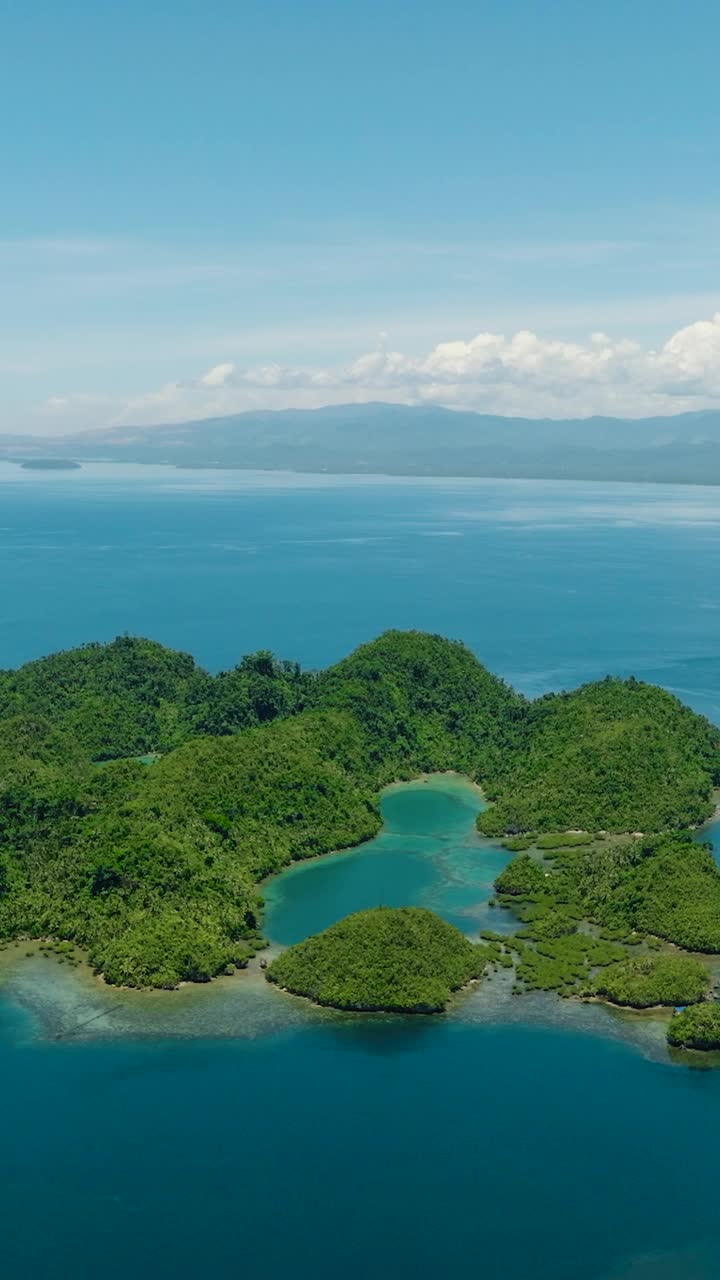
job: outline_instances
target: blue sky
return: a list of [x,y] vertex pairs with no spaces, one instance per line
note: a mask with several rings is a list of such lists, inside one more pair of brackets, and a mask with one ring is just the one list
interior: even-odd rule
[[104,6],[95,0],[0,0],[1,199],[0,204],[0,431],[59,431],[134,421],[159,421],[251,407],[361,399],[430,400],[506,413],[667,412],[720,402],[720,136],[716,95],[720,7],[705,0],[607,0],[602,6],[571,0],[447,0],[443,6],[421,0],[157,0]]

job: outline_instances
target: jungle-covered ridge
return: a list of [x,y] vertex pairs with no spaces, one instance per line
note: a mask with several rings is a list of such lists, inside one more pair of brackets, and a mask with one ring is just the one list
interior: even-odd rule
[[[171,986],[182,980],[202,981],[244,962],[261,943],[259,881],[294,860],[358,844],[380,829],[379,790],[388,782],[453,768],[479,781],[491,803],[479,821],[483,832],[514,836],[577,828],[592,832],[681,832],[711,816],[713,787],[720,781],[720,732],[664,691],[632,680],[609,679],[530,703],[485,669],[465,646],[427,633],[390,631],[323,672],[308,672],[265,651],[246,656],[232,671],[210,676],[189,657],[142,638],[121,637],[109,644],[92,644],[0,673],[0,934],[4,937],[52,937],[77,942],[110,983]],[[157,755],[151,768],[139,758]]]

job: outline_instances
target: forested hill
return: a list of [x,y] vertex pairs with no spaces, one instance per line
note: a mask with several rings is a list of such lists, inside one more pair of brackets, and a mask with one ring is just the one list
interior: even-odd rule
[[108,644],[90,644],[26,664],[16,671],[0,672],[0,719],[20,714],[39,716],[68,732],[94,761],[169,751],[195,735],[233,733],[301,709],[313,684],[313,675],[302,673],[297,663],[276,661],[267,651],[245,656],[236,668],[213,677],[196,665],[192,657],[145,639],[123,636]]
[[521,749],[505,753],[489,787],[496,802],[479,821],[485,833],[566,830],[651,831],[689,827],[711,815],[708,779],[719,782],[718,730],[662,689],[631,679],[623,681],[609,678],[566,693],[544,696],[528,706],[524,719]]
[[479,780],[493,802],[481,819],[487,832],[543,832],[566,826],[615,831],[682,829],[705,820],[712,810],[712,788],[720,779],[719,731],[662,690],[633,681],[610,680],[529,703],[488,672],[462,644],[417,632],[388,632],[323,673],[312,673],[263,651],[243,658],[234,670],[212,677],[191,659],[149,641],[123,637],[107,645],[93,644],[0,673],[0,936],[69,938],[87,948],[96,967],[113,983],[174,986],[181,979],[206,980],[229,965],[243,964],[259,941],[258,881],[293,860],[356,844],[379,829],[378,791],[386,782],[452,768]]
[[0,459],[24,461],[56,459],[154,463],[190,467],[210,467],[338,473],[641,481],[720,484],[720,411],[711,410],[645,419],[584,418],[555,420],[500,417],[433,406],[374,404],[332,406],[310,410],[255,411],[204,420],[158,425],[104,429],[53,439],[51,444],[41,437],[0,436]]

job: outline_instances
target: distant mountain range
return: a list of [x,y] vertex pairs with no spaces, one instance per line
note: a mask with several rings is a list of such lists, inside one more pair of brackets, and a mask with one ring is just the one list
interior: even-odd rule
[[55,438],[0,436],[0,459],[46,465],[63,460],[148,463],[177,466],[365,474],[607,480],[720,484],[720,411],[712,410],[672,416],[631,420],[598,417],[561,420],[510,418],[437,408],[370,403],[309,410],[255,411],[216,418],[148,427],[118,427]]

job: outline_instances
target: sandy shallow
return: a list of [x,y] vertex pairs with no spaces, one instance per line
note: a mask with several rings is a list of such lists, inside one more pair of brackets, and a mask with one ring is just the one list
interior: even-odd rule
[[[512,994],[513,974],[502,970],[455,996],[446,1014],[425,1018],[378,1015],[354,1015],[316,1007],[282,992],[267,982],[257,960],[247,970],[205,986],[188,985],[173,992],[129,992],[108,987],[83,966],[73,969],[36,955],[29,958],[10,949],[0,960],[0,990],[2,1001],[19,1015],[12,1025],[12,1039],[75,1042],[174,1038],[197,1039],[235,1038],[245,1040],[289,1035],[322,1025],[373,1037],[379,1027],[386,1029],[390,1022],[406,1029],[414,1043],[417,1035],[430,1035],[438,1022],[487,1026],[488,1031],[508,1025],[557,1029],[571,1034],[579,1032],[629,1044],[645,1058],[667,1063],[679,1057],[668,1050],[665,1037],[669,1012],[638,1013],[560,998],[544,993]],[[696,1065],[718,1065],[706,1055],[680,1055],[681,1060],[701,1059]]]

